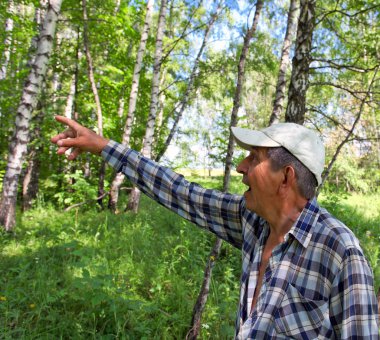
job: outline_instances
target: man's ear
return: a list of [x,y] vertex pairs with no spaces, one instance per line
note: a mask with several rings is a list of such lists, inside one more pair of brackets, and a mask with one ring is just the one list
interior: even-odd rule
[[280,190],[284,190],[284,192],[293,186],[296,182],[296,176],[294,168],[290,165],[286,166],[282,169],[282,180],[280,184]]

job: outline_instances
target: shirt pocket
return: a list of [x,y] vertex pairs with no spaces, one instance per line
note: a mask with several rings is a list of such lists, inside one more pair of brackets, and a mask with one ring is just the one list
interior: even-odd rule
[[324,300],[312,300],[305,297],[293,286],[290,283],[287,288],[281,304],[274,314],[275,320],[275,329],[277,333],[282,334],[295,339],[317,339],[323,322],[325,317],[324,315],[328,308],[328,303]]

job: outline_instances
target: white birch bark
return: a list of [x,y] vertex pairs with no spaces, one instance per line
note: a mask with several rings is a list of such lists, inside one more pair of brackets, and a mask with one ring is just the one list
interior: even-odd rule
[[37,196],[39,188],[40,161],[40,157],[42,146],[38,144],[41,139],[41,127],[44,116],[44,112],[42,106],[42,102],[37,105],[38,114],[33,117],[34,124],[34,129],[31,133],[31,139],[38,142],[37,144],[28,147],[28,165],[26,169],[25,175],[23,179],[22,190],[22,207],[23,211],[30,209],[33,201]]
[[[146,13],[143,30],[141,37],[138,51],[132,79],[132,83],[129,100],[128,112],[123,134],[122,139],[122,144],[129,145],[131,134],[133,121],[136,107],[138,91],[139,86],[140,74],[142,67],[143,55],[144,57],[148,37],[151,25],[154,0],[148,0],[146,9]],[[116,211],[116,208],[118,200],[119,190],[122,183],[124,179],[124,175],[121,173],[117,173],[114,178],[111,184],[109,202],[108,206],[112,211]]]
[[205,48],[212,28],[216,20],[220,13],[221,9],[221,4],[219,4],[216,11],[211,17],[210,21],[206,27],[202,43],[195,60],[185,92],[180,104],[178,112],[176,114],[174,122],[172,127],[162,149],[156,154],[155,160],[158,162],[164,154],[171,142],[177,130],[179,122],[182,117],[185,110],[187,106],[190,94],[193,89],[193,85],[196,78],[196,74],[198,70],[198,67],[200,59],[203,54]]
[[[191,326],[185,340],[192,340],[197,339],[201,324],[201,317],[208,297],[213,268],[216,260],[219,255],[222,244],[222,240],[217,238],[208,258],[201,289],[196,302],[194,306]],[[234,103],[231,115],[230,127],[236,125],[238,110],[241,104],[241,94],[245,73],[245,63],[251,38],[255,32],[263,5],[263,0],[258,0],[256,4],[256,9],[252,25],[247,31],[244,38],[243,47],[240,56],[238,67],[238,76],[234,99]],[[229,187],[231,167],[232,167],[232,159],[234,148],[234,143],[232,134],[230,134],[226,160],[224,179],[223,186],[223,191],[227,192]]]
[[101,136],[103,136],[103,125],[102,121],[103,121],[101,105],[99,96],[95,80],[94,71],[93,61],[90,50],[90,43],[88,35],[88,26],[87,5],[86,0],[82,0],[82,5],[84,24],[83,36],[84,40],[84,46],[85,54],[87,62],[88,77],[90,82],[92,91],[93,93],[96,106],[97,118],[97,126],[98,130],[97,133]]
[[[11,51],[12,39],[12,35],[14,23],[13,19],[10,17],[6,19],[5,24],[5,31],[4,48],[1,61],[0,76],[0,80],[5,79],[7,74],[7,70],[10,59]],[[8,8],[7,12],[11,15],[13,15],[14,11],[14,5],[12,0],[8,1]]]
[[[241,94],[245,76],[245,64],[249,46],[252,37],[256,30],[261,11],[263,6],[263,0],[258,0],[256,4],[256,8],[252,26],[248,29],[244,38],[243,47],[240,56],[238,66],[238,77],[233,102],[233,107],[231,115],[230,127],[236,126],[237,121],[237,117],[238,111],[241,105]],[[223,183],[223,191],[228,193],[230,180],[232,165],[232,160],[234,149],[234,139],[232,133],[230,133],[228,146],[227,151],[225,167]]]
[[[39,146],[37,141],[37,144],[29,145],[27,151],[28,164],[26,168],[25,175],[22,181],[22,207],[23,211],[30,209],[33,201],[37,196],[39,188],[40,160],[40,154],[41,146]],[[31,133],[31,140],[38,141],[41,139],[41,125],[44,117],[43,104],[40,98],[37,104],[36,111],[40,111],[32,117],[34,129]],[[48,0],[40,0],[40,7],[35,12],[35,21],[40,32],[44,19],[46,14]],[[37,48],[38,40],[38,34],[32,38],[31,45],[29,52],[30,55],[34,55]],[[53,79],[53,103],[57,102],[55,94],[58,86],[57,77],[55,72]],[[35,59],[30,59],[28,65],[30,68]],[[41,91],[44,91],[45,84],[42,84]],[[45,96],[42,93],[40,97]],[[58,41],[58,33],[56,39]]]
[[166,20],[167,0],[161,0],[161,3],[159,17],[156,40],[156,44],[155,51],[153,71],[152,85],[151,98],[150,109],[147,123],[142,152],[143,155],[150,158],[152,150],[152,144],[157,113],[159,97],[159,89],[161,72],[162,56],[162,49],[164,33],[165,26]]
[[[154,128],[156,120],[158,104],[158,99],[161,70],[162,56],[162,45],[166,20],[167,0],[161,0],[157,31],[154,61],[152,82],[152,86],[150,108],[149,114],[146,127],[146,130],[143,142],[142,154],[146,157],[151,158],[152,145],[154,133]],[[141,194],[140,190],[136,187],[134,187],[131,192],[129,201],[127,206],[127,210],[131,210],[137,213]]]
[[[95,81],[93,61],[90,50],[90,43],[88,35],[88,22],[87,7],[86,0],[82,0],[82,5],[84,24],[83,36],[84,38],[84,46],[87,63],[88,69],[88,77],[90,82],[96,105],[97,119],[97,127],[98,129],[97,133],[101,136],[103,136],[103,119],[101,106],[100,99]],[[103,207],[102,199],[104,196],[104,189],[105,167],[105,161],[101,161],[101,164],[99,170],[98,195],[99,199],[98,200],[99,206]]]
[[122,144],[129,145],[132,128],[133,121],[136,108],[137,99],[139,86],[140,74],[142,67],[143,55],[144,57],[148,37],[151,25],[154,0],[148,0],[147,5],[146,14],[143,31],[142,33],[136,61],[133,74],[132,83],[129,101],[127,120],[125,125],[124,132],[122,140]]
[[288,15],[287,26],[283,44],[281,56],[279,73],[276,87],[275,98],[272,113],[270,117],[269,124],[270,125],[274,124],[279,122],[281,114],[283,108],[283,104],[285,96],[286,80],[286,72],[288,68],[289,62],[289,55],[290,49],[295,31],[295,26],[298,14],[299,8],[299,0],[291,0],[289,8]]
[[298,22],[295,52],[292,63],[292,69],[291,80],[289,86],[287,111],[286,109],[285,121],[297,123],[302,125],[304,121],[306,110],[306,93],[309,86],[309,69],[311,57],[312,37],[315,26],[315,12],[316,0],[301,0],[300,13]]
[[17,196],[17,191],[20,174],[30,136],[30,121],[33,110],[35,109],[40,91],[45,78],[49,59],[53,48],[53,44],[58,16],[60,9],[62,0],[51,0],[49,4],[45,19],[39,36],[36,57],[33,64],[25,84],[16,116],[15,125],[15,130],[10,144],[8,160],[6,171],[3,181],[3,188],[0,206],[0,223],[8,231],[14,227],[15,223],[15,212]]

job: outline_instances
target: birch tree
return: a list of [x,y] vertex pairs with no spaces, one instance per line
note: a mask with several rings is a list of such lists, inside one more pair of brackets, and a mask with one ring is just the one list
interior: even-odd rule
[[300,5],[300,13],[298,23],[294,58],[293,56],[291,79],[289,86],[288,99],[288,104],[285,116],[285,121],[303,124],[306,110],[306,95],[309,85],[309,69],[311,58],[312,37],[315,25],[315,12],[316,0],[301,0]]
[[39,188],[39,181],[40,167],[41,163],[40,159],[42,148],[40,144],[41,136],[41,129],[43,118],[45,114],[43,110],[43,105],[41,105],[41,99],[37,108],[38,112],[32,120],[33,122],[34,128],[31,134],[31,138],[34,142],[34,144],[28,146],[28,163],[22,185],[22,210],[24,211],[29,210],[32,206],[32,202],[37,196]]
[[280,65],[277,83],[276,87],[275,98],[272,112],[269,121],[269,125],[279,122],[281,113],[283,108],[283,104],[285,96],[286,80],[286,72],[288,68],[289,62],[289,54],[292,41],[295,31],[295,25],[297,20],[297,16],[299,8],[299,0],[291,0],[288,13],[287,26],[284,40],[281,55]]
[[[87,5],[86,0],[82,0],[83,20],[83,31],[84,47],[87,64],[88,76],[91,86],[96,106],[97,120],[97,133],[101,136],[103,136],[103,117],[101,105],[97,87],[95,80],[94,71],[93,61],[90,49],[90,45],[88,29],[88,24]],[[105,167],[105,162],[106,161],[102,160],[99,170],[98,195],[98,202],[102,208],[102,198],[104,195],[104,189]]]
[[[199,333],[201,321],[201,316],[207,301],[213,268],[219,255],[222,243],[221,239],[217,238],[208,258],[203,281],[200,292],[193,310],[192,325],[187,335],[186,339],[196,339]],[[235,91],[230,126],[236,126],[238,109],[241,105],[241,94],[245,76],[245,64],[251,39],[256,31],[259,19],[263,5],[263,1],[259,0],[256,3],[256,8],[255,13],[251,27],[247,31],[244,37],[243,46],[239,57],[237,81]],[[225,192],[229,191],[230,175],[232,164],[232,159],[234,148],[234,140],[232,135],[230,132],[227,154],[223,185],[223,191]]]
[[[145,157],[151,158],[152,146],[155,125],[158,106],[160,77],[162,60],[162,48],[166,18],[167,0],[161,0],[156,39],[156,43],[154,61],[152,82],[152,86],[150,108],[143,144],[142,153]],[[130,194],[127,210],[131,210],[137,214],[141,193],[137,187],[134,187]]]
[[[39,188],[40,160],[41,147],[40,143],[41,135],[41,127],[45,113],[44,110],[44,105],[45,101],[39,98],[36,109],[37,113],[31,120],[31,139],[33,142],[28,145],[28,164],[22,182],[22,207],[23,211],[30,209],[33,201],[37,196]],[[43,21],[46,14],[47,6],[47,0],[40,0],[40,6],[35,13],[35,21],[39,31],[41,30]],[[38,34],[32,38],[31,48],[30,51],[32,52],[37,48],[38,38]],[[44,97],[43,91],[44,93],[45,84],[42,84],[41,94],[40,97]],[[32,64],[34,60],[29,60],[30,64]]]
[[[80,35],[79,28],[78,31],[76,35],[77,37],[76,49],[75,54],[75,62],[74,71],[71,78],[70,82],[69,91],[67,95],[65,108],[64,113],[64,115],[68,118],[72,119],[73,115],[77,111],[76,106],[76,98],[78,90],[79,65],[81,57],[82,57],[82,53],[79,46]],[[77,117],[73,118],[77,120]]]
[[14,23],[12,16],[14,13],[14,4],[12,0],[8,0],[8,7],[7,11],[9,15],[5,21],[5,28],[4,30],[5,34],[5,38],[3,44],[4,47],[2,55],[0,73],[0,80],[5,79],[7,74],[8,65],[10,60],[12,41],[12,34]]
[[187,84],[185,92],[180,102],[178,112],[175,113],[175,117],[173,125],[165,142],[163,146],[154,159],[158,162],[164,154],[171,142],[174,136],[177,131],[179,123],[188,104],[190,94],[191,94],[198,70],[198,66],[202,55],[206,46],[210,33],[215,22],[219,15],[222,8],[220,1],[217,8],[217,9],[211,17],[209,22],[206,27],[202,43],[194,62],[194,64],[190,76],[189,81]]
[[[122,144],[129,145],[131,135],[134,116],[136,108],[137,98],[139,86],[140,74],[142,67],[143,57],[145,53],[146,45],[151,25],[154,0],[148,0],[146,10],[146,14],[144,24],[137,55],[132,78],[132,83],[129,100],[128,112],[122,138]],[[119,190],[125,176],[121,173],[117,173],[114,178],[111,184],[109,202],[108,206],[112,211],[116,211],[116,208],[118,200]]]
[[[254,18],[251,27],[247,31],[244,37],[243,47],[240,55],[237,70],[238,72],[237,77],[237,81],[233,101],[233,106],[230,123],[230,127],[236,126],[237,122],[237,117],[238,111],[241,106],[241,100],[242,88],[244,83],[245,71],[245,64],[247,56],[250,43],[252,37],[256,31],[257,26],[260,15],[263,5],[263,1],[258,0],[256,4],[256,8]],[[229,189],[230,178],[231,174],[233,153],[234,151],[234,139],[232,134],[230,132],[225,165],[223,184],[223,191],[227,192]]]
[[36,54],[34,61],[23,90],[20,103],[17,111],[15,123],[15,130],[9,148],[9,153],[6,171],[3,181],[3,187],[0,205],[0,224],[4,226],[5,230],[9,231],[15,226],[15,212],[17,197],[17,191],[20,174],[30,136],[30,122],[33,110],[35,109],[40,91],[45,78],[50,55],[53,47],[56,25],[61,5],[61,0],[51,0],[48,6],[45,19],[39,36]]

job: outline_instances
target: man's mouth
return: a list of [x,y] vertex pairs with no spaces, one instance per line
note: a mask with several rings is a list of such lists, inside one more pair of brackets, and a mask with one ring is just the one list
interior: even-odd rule
[[249,188],[245,191],[247,192],[251,191],[251,188],[248,182],[245,177],[243,177],[242,182],[242,183],[248,187]]

